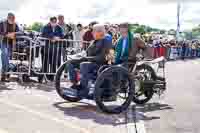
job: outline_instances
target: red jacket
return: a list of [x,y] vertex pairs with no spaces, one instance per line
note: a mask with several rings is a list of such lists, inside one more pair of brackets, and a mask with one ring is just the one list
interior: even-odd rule
[[85,41],[90,41],[94,40],[94,38],[91,30],[89,30],[84,34],[83,39]]

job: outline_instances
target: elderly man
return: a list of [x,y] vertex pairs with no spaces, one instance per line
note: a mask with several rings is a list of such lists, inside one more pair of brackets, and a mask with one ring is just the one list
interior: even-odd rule
[[[87,56],[89,56],[91,58],[86,61],[88,62],[76,62],[76,64],[78,63],[80,64],[80,68],[81,78],[80,85],[77,85],[76,77],[75,64],[69,64],[68,68],[69,68],[70,79],[73,84],[72,87],[73,89],[77,89],[81,90],[80,93],[81,96],[87,96],[87,95],[89,91],[88,85],[88,81],[92,79],[92,77],[94,77],[95,74],[94,73],[97,73],[98,68],[102,65],[107,64],[106,55],[110,53],[109,52],[112,47],[112,42],[111,40],[107,40],[105,36],[105,29],[104,25],[96,24],[93,29],[94,42],[91,44],[87,50]],[[94,75],[91,75],[92,72]]]
[[9,67],[9,59],[11,58],[13,45],[15,44],[16,40],[15,41],[16,32],[20,31],[18,26],[15,22],[15,15],[12,13],[8,13],[7,20],[3,22],[0,23],[0,36],[4,37],[3,38],[2,42],[0,39],[1,54],[2,64],[2,68],[1,81],[6,81],[6,77],[7,79],[8,77],[6,74],[7,71],[8,73]]

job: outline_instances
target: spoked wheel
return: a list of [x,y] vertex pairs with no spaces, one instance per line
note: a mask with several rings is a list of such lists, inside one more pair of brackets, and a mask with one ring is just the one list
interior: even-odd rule
[[117,66],[113,66],[104,70],[98,77],[96,81],[94,95],[95,100],[97,105],[103,112],[107,113],[118,114],[122,112],[128,108],[132,101],[134,94],[134,82],[133,80],[126,69],[122,67]]
[[136,104],[144,104],[151,100],[151,97],[152,99],[154,93],[153,86],[154,85],[150,85],[148,86],[144,85],[145,81],[151,81],[156,79],[156,76],[154,70],[148,65],[144,64],[140,66],[137,66],[135,73],[135,94],[133,100]]
[[78,89],[77,91],[76,87],[73,87],[74,88],[72,91],[71,87],[72,88],[72,84],[69,79],[68,76],[68,71],[67,73],[68,67],[67,69],[68,65],[68,62],[65,62],[65,63],[61,65],[57,72],[56,76],[55,80],[56,78],[55,84],[57,93],[58,93],[60,97],[61,97],[65,100],[69,101],[70,102],[77,102],[81,100],[81,98],[74,96],[70,95],[66,95],[70,93],[71,90],[71,93],[77,93]]

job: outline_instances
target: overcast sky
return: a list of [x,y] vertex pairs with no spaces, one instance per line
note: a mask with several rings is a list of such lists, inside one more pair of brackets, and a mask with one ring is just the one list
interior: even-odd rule
[[[128,22],[144,24],[154,27],[163,28],[165,29],[176,28],[177,16],[177,0],[0,0],[0,17],[5,18],[9,10],[15,13],[17,17],[17,21],[20,23],[30,24],[35,21],[47,22],[49,17],[54,15],[63,14],[65,17],[66,21],[87,23],[90,21],[95,20],[102,22]],[[181,13],[181,29],[188,29],[200,24],[200,0],[181,0],[181,4],[182,8]]]

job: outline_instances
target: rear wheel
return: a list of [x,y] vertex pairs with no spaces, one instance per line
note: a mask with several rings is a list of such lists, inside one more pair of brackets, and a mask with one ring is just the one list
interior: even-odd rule
[[[121,67],[115,66],[114,66],[104,70],[98,77],[96,81],[94,95],[94,97],[98,107],[105,113],[118,114],[124,111],[128,108],[132,101],[134,93],[134,82],[133,80],[126,69]],[[128,85],[128,86],[124,88],[121,86],[124,86],[124,80]]]
[[148,102],[152,99],[154,93],[153,86],[153,85],[148,86],[148,89],[144,84],[145,80],[156,80],[156,76],[154,71],[151,66],[145,64],[141,64],[143,65],[137,66],[135,73],[135,94],[133,100],[136,104],[144,104]]
[[59,96],[65,100],[66,100],[70,102],[77,102],[81,100],[81,99],[82,98],[76,97],[69,96],[65,94],[65,91],[67,91],[67,89],[71,88],[72,84],[69,80],[68,77],[68,72],[66,71],[67,69],[67,62],[65,62],[65,63],[61,65],[56,74],[55,82],[56,90]]

